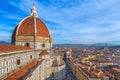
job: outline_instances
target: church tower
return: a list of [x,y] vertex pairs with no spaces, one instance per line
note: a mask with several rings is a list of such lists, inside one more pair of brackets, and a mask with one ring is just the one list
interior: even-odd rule
[[14,31],[12,37],[12,44],[23,46],[25,46],[25,45],[30,47],[32,48],[44,50],[50,50],[52,46],[52,39],[49,31],[47,27],[39,18],[37,12],[37,10],[34,4],[33,3],[33,7],[32,7],[30,16],[28,16],[21,21],[17,26]]

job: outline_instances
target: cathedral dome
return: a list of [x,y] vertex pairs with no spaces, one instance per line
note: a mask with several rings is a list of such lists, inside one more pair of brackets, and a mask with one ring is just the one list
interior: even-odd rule
[[38,18],[37,13],[35,6],[33,6],[33,8],[31,10],[31,15],[25,18],[19,23],[14,31],[13,36],[37,36],[46,37],[50,37],[50,34],[48,29],[44,23]]
[[52,44],[50,43],[52,43],[52,39],[48,29],[46,25],[41,21],[43,20],[40,20],[37,14],[37,11],[35,6],[34,4],[31,10],[31,15],[26,17],[27,18],[25,18],[18,24],[13,33],[12,38],[12,44],[24,46],[26,45],[32,48],[41,49],[47,49],[47,50],[51,48]]
[[49,31],[48,30],[45,24],[37,17],[34,18],[33,16],[28,16],[28,17],[22,20],[17,27],[18,28],[14,31],[15,33],[15,35],[20,36],[35,36],[33,35],[45,37],[50,37]]

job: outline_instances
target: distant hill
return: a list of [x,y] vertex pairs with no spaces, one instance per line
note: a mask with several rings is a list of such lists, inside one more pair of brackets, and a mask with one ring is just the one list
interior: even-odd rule
[[105,47],[109,46],[107,47],[112,46],[116,46],[114,44],[104,43],[96,43],[91,45],[92,46],[107,46]]
[[11,44],[9,42],[1,41],[0,40],[0,44],[4,45],[7,44]]
[[89,45],[83,44],[53,44],[53,47],[74,47],[72,48],[77,47],[87,47]]
[[113,44],[103,43],[96,43],[94,44],[53,44],[53,47],[70,47],[74,48],[85,47],[106,47],[117,46]]

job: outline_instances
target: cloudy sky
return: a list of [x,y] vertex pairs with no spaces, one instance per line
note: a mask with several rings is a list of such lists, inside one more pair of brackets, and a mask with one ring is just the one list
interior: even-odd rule
[[0,3],[0,41],[5,41],[10,42],[12,33],[17,24],[24,18],[29,15],[30,15],[30,10],[32,7],[33,1],[36,5],[39,17],[47,26],[49,29],[52,35],[53,41],[53,43],[78,43],[88,44],[95,43],[104,43],[104,42],[116,44],[120,44],[120,0],[1,0]]

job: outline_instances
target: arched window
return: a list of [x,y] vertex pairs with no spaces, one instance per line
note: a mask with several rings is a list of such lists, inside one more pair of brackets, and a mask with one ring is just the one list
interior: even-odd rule
[[17,65],[20,65],[21,62],[20,59],[17,59]]
[[29,43],[26,43],[25,46],[30,47]]

